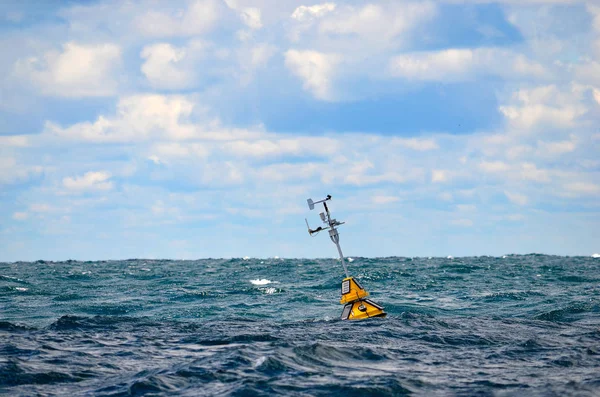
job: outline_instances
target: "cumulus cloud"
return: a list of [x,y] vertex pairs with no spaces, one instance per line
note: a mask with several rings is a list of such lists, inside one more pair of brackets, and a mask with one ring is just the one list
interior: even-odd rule
[[75,177],[65,177],[62,182],[63,185],[67,190],[80,192],[87,191],[102,191],[111,190],[113,187],[113,182],[109,180],[111,176],[110,172],[102,171],[90,171],[81,176]]
[[507,50],[492,48],[479,48],[475,49],[447,49],[438,51],[404,54],[393,57],[388,65],[391,76],[412,80],[453,82],[474,80],[484,75],[499,76],[509,79],[520,79],[526,77],[531,79],[546,78],[550,75],[543,66],[527,59],[524,55]]
[[399,197],[393,196],[388,196],[376,195],[378,196],[373,196],[371,200],[373,203],[378,205],[387,204],[399,201]]
[[576,138],[573,134],[572,140],[564,141],[550,141],[552,142],[539,141],[538,144],[539,156],[555,156],[573,152],[577,147]]
[[450,223],[453,225],[463,227],[471,227],[474,225],[473,221],[469,219],[462,218],[460,219],[451,220]]
[[505,191],[504,193],[510,202],[511,202],[520,206],[523,206],[527,204],[529,200],[527,196],[518,193]]
[[176,142],[163,142],[159,143],[153,144],[150,149],[151,154],[148,158],[156,164],[167,164],[173,161],[186,161],[189,157],[200,158],[206,158],[210,153],[210,151],[206,145],[201,143],[196,142],[183,144]]
[[140,33],[146,36],[153,37],[157,37],[192,36],[205,34],[213,29],[217,24],[223,6],[215,0],[199,0],[192,2],[186,9],[152,9],[134,18],[133,24]]
[[44,171],[43,167],[36,165],[29,165],[21,164],[15,156],[3,155],[5,156],[0,156],[0,185],[5,184],[10,184],[23,181],[26,181],[40,174]]
[[7,136],[0,136],[0,147],[25,147],[29,146],[30,142],[30,138],[25,135],[11,135]]
[[260,168],[256,173],[257,177],[262,181],[282,182],[299,181],[305,180],[321,174],[323,165],[311,162],[306,163],[294,164],[288,163],[284,163],[273,164]]
[[296,8],[292,14],[291,17],[296,20],[303,22],[311,20],[322,17],[336,8],[336,3],[323,3],[310,6],[306,6],[302,5]]
[[585,114],[588,108],[581,100],[587,90],[579,86],[574,86],[568,91],[560,90],[555,84],[527,89],[521,89],[513,94],[509,104],[498,107],[501,113],[505,116],[512,128],[527,132],[534,132],[540,128],[552,127],[552,129],[563,128],[571,128],[575,126],[579,118]]
[[14,214],[13,212],[12,218],[16,220],[21,221],[28,219],[29,215],[27,212],[15,212]]
[[288,139],[266,140],[264,139],[251,141],[247,140],[239,140],[228,143],[224,145],[225,150],[237,156],[261,157],[280,156],[285,156],[320,155],[322,156],[334,154],[338,149],[338,142],[332,139],[327,138],[309,137],[301,137],[293,139]]
[[70,139],[97,142],[127,142],[147,139],[153,136],[167,136],[173,139],[185,139],[195,136],[196,126],[188,121],[194,107],[194,103],[182,96],[136,95],[120,99],[117,105],[117,113],[116,117],[99,116],[95,123],[88,122],[78,123],[66,128],[53,123],[46,123],[46,133]]
[[449,179],[449,171],[445,170],[432,170],[431,175],[431,182],[434,183],[440,183],[447,182]]
[[[79,101],[76,116],[53,113],[42,134],[0,136],[0,184],[20,183],[9,190],[8,197],[34,198],[49,205],[23,203],[24,210],[10,208],[6,218],[35,220],[55,214],[58,208],[89,208],[101,198],[71,193],[98,192],[115,208],[125,207],[178,222],[201,218],[200,208],[215,217],[255,216],[269,213],[279,216],[273,196],[291,203],[311,190],[337,189],[348,201],[361,201],[367,208],[402,201],[406,218],[453,210],[443,221],[458,226],[473,227],[476,212],[478,230],[497,220],[523,220],[523,215],[506,213],[518,206],[548,205],[543,208],[597,208],[594,200],[600,193],[597,120],[600,113],[599,59],[585,53],[575,59],[559,36],[540,44],[529,34],[511,45],[511,37],[502,38],[503,48],[452,48],[465,43],[452,37],[440,38],[428,22],[446,23],[435,2],[308,3],[226,0],[227,7],[218,1],[190,1],[182,3],[133,2],[111,8],[103,3],[76,7],[64,28],[76,41],[49,55],[42,52],[35,61],[16,54],[8,63],[10,71],[20,56],[21,73],[47,95],[72,96],[118,95],[113,111],[93,107],[100,101]],[[381,112],[395,112],[390,98],[423,100],[422,84],[443,96],[447,87],[461,87],[454,105],[459,106],[475,84],[497,98],[498,108],[482,110],[477,102],[471,111],[498,111],[505,123],[489,122],[459,134],[421,130],[398,132],[342,133],[338,117],[382,102]],[[315,118],[315,127],[300,133],[271,131],[272,113],[263,118],[263,107],[278,113],[278,94],[291,86],[301,87],[318,101],[366,99],[348,107],[302,100],[318,112],[332,108],[331,130]],[[82,12],[115,12],[115,19],[97,17],[86,31],[86,19],[73,19]],[[185,90],[185,95],[160,95],[146,90]],[[127,94],[119,91],[120,72],[127,72]],[[517,5],[513,7],[504,8],[509,21],[515,9],[541,10]],[[52,150],[69,148],[69,156],[59,156]],[[524,22],[551,28],[532,17]],[[421,114],[414,114],[407,125],[416,125]],[[435,51],[418,51],[445,45],[451,48]],[[254,77],[260,77],[261,86],[251,84]],[[411,80],[425,83],[405,88]],[[286,214],[298,213],[297,207],[289,207]],[[134,213],[128,222],[139,226]],[[589,32],[591,45],[598,32]],[[98,76],[87,70],[92,63]],[[588,48],[586,43],[577,46],[577,51]],[[70,75],[69,63],[78,70]],[[541,57],[545,47],[553,50]]]
[[579,196],[580,195],[584,195],[597,196],[600,192],[600,184],[593,183],[589,182],[571,182],[573,183],[568,183],[564,185],[565,190],[569,193]]
[[188,71],[184,70],[180,67],[181,61],[185,59],[186,55],[186,49],[182,48],[177,48],[167,43],[160,43],[144,47],[140,55],[145,61],[141,68],[142,73],[144,74],[152,86],[158,88],[177,89],[186,88],[192,81],[193,75]]
[[[420,23],[433,17],[437,10],[434,4],[428,1],[421,2],[386,2],[379,4],[370,3],[360,7],[350,6],[340,6],[328,11],[319,21],[318,30],[320,34],[328,36],[351,36],[361,45],[367,44],[377,47],[401,43],[406,39],[404,35]],[[307,8],[302,15],[307,15]],[[325,9],[319,8],[320,13]]]
[[27,79],[46,96],[81,97],[107,96],[116,94],[118,83],[116,74],[121,62],[121,50],[119,46],[114,44],[82,45],[74,42],[70,42],[63,45],[62,51],[52,51],[44,53],[41,57],[33,57],[18,60],[14,67],[16,75]]
[[509,165],[502,161],[483,161],[479,163],[479,168],[485,172],[490,173],[496,173],[508,171],[510,169]]
[[439,147],[435,139],[431,138],[392,138],[392,144],[398,145],[418,151],[428,151],[438,149]]
[[259,8],[250,7],[244,8],[240,11],[240,16],[242,20],[249,28],[254,30],[261,29],[263,25],[261,19],[261,11]]
[[304,89],[312,93],[317,99],[326,100],[331,100],[335,98],[332,88],[332,81],[335,75],[336,66],[341,62],[341,56],[334,54],[328,54],[310,50],[288,50],[285,54],[285,65],[291,72],[302,79]]
[[273,45],[266,43],[258,43],[258,44],[240,49],[238,52],[239,70],[239,80],[243,87],[244,86],[248,85],[259,71],[268,65],[271,58],[275,55],[277,48]]

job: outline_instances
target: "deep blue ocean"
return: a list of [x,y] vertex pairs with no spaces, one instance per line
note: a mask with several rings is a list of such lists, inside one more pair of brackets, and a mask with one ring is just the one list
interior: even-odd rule
[[355,322],[341,321],[340,284],[344,274],[338,261],[331,259],[207,259],[191,261],[151,260],[39,262],[0,263],[0,394],[15,396],[78,395],[111,396],[140,395],[214,395],[365,396],[399,395],[600,396],[600,258],[534,255],[501,257],[433,258],[357,258],[348,265],[351,272],[388,313],[388,317]]

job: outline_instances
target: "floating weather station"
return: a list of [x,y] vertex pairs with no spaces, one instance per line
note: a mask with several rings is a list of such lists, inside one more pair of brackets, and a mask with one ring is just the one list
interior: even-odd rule
[[381,306],[366,298],[369,294],[358,282],[355,278],[349,275],[345,260],[339,242],[339,235],[336,227],[345,223],[332,218],[327,203],[332,198],[330,194],[325,199],[314,202],[310,197],[307,201],[310,210],[314,209],[316,204],[322,203],[325,211],[320,213],[320,218],[326,226],[324,227],[320,226],[315,229],[311,229],[306,219],[305,219],[309,234],[312,236],[324,230],[329,230],[329,235],[332,242],[336,245],[346,278],[343,279],[341,286],[341,298],[340,303],[345,305],[342,312],[341,320],[359,320],[374,317],[385,317],[387,314]]

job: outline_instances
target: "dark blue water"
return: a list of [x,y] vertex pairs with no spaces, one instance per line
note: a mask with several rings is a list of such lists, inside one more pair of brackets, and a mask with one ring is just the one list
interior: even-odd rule
[[338,261],[301,259],[168,261],[164,260],[142,260],[87,262],[0,263],[0,395],[274,395],[514,395],[600,395],[600,258],[527,255],[502,258],[482,257],[448,259],[358,258],[349,265],[353,273],[371,293],[374,301],[386,307],[388,318],[346,323],[338,320],[342,307],[338,302],[342,272]]

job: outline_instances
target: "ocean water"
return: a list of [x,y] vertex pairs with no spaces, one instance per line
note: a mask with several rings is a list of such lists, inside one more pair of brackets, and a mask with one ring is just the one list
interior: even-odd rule
[[499,257],[446,258],[357,258],[348,266],[378,304],[384,305],[389,317],[356,322],[340,321],[339,287],[343,276],[341,265],[334,259],[207,259],[194,261],[138,260],[83,262],[0,263],[0,394],[15,396],[78,395],[118,396],[133,395],[265,395],[315,396],[414,395],[600,396],[600,259],[588,257],[564,257],[535,255]]

